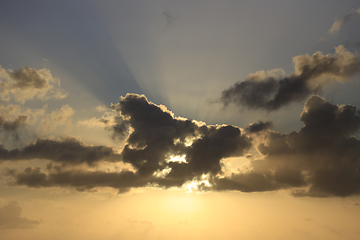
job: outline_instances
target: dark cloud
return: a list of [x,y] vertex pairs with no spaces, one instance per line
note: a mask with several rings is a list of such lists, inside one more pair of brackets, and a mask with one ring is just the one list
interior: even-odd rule
[[0,207],[0,228],[6,229],[21,228],[30,228],[34,227],[39,224],[40,224],[40,221],[36,220],[31,220],[25,217],[21,217],[21,214],[22,210],[18,202],[16,201],[11,201],[6,205],[2,207]]
[[17,130],[22,127],[25,126],[29,118],[28,116],[24,115],[19,115],[15,120],[11,121],[6,120],[3,116],[0,116],[0,129],[4,131],[6,133],[10,133],[11,135],[15,140],[19,140],[20,138]]
[[[24,172],[12,174],[16,180],[17,184],[32,187],[70,186],[80,189],[89,189],[97,187],[113,187],[121,190],[130,188],[154,185],[167,188],[172,187],[180,187],[187,181],[202,177],[203,173],[215,176],[221,172],[221,160],[225,158],[245,155],[251,146],[251,139],[244,134],[241,129],[230,125],[210,126],[187,119],[176,117],[163,106],[156,105],[148,101],[144,95],[128,94],[118,104],[111,106],[121,114],[110,128],[115,136],[118,135],[124,137],[125,132],[130,132],[126,140],[126,144],[121,154],[123,162],[129,163],[135,168],[135,172],[125,170],[120,172],[82,171],[49,166],[48,173],[42,172],[40,168],[27,168]],[[59,162],[80,163],[85,162],[89,164],[114,155],[112,149],[101,147],[94,147],[92,151],[73,140],[68,143],[42,139],[29,145],[19,152],[10,152],[3,148],[1,152],[4,158],[15,155],[22,159],[43,158]],[[183,161],[177,161],[171,158],[177,156],[185,156]],[[95,157],[87,152],[97,152]]]
[[32,68],[28,67],[23,67],[25,68],[20,68],[8,73],[11,78],[14,82],[14,83],[11,88],[18,88],[22,89],[31,88],[36,88],[38,89],[47,88],[49,84],[47,80],[38,73],[38,71]]
[[236,190],[249,192],[254,191],[269,191],[297,187],[305,187],[294,191],[294,196],[309,196],[316,197],[339,196],[344,197],[360,193],[360,141],[351,135],[360,129],[360,117],[354,106],[346,105],[340,106],[326,102],[322,97],[312,96],[307,101],[301,116],[304,126],[300,131],[287,134],[282,134],[271,131],[266,134],[266,142],[259,144],[258,149],[265,156],[263,160],[256,160],[251,162],[252,172],[236,174],[226,178],[215,179],[215,189],[220,190]]
[[245,130],[250,133],[255,133],[260,132],[265,130],[270,129],[273,127],[273,123],[269,121],[263,122],[264,121],[259,121],[256,123],[250,124]]
[[5,107],[2,104],[0,107],[0,127],[1,133],[5,135],[5,138],[9,137],[7,136],[12,136],[15,140],[19,140],[20,139],[19,132],[18,130],[26,125],[29,119],[29,116],[24,114],[17,115],[15,119],[11,118],[13,120],[9,120],[9,112],[13,111],[16,107],[12,105]]
[[56,168],[48,168],[49,172],[48,174],[42,172],[40,168],[34,168],[28,167],[22,172],[18,173],[14,173],[16,184],[25,186],[38,188],[41,187],[54,187],[58,186],[63,187],[74,187],[81,191],[98,187],[112,187],[123,191],[132,187],[140,187],[148,185],[148,182],[143,180],[139,180],[135,173],[130,171],[124,170],[120,172],[89,171],[75,170],[65,170],[60,167]]
[[[129,127],[126,121],[123,121],[123,118],[120,116],[114,116],[113,118],[114,124],[108,127],[105,127],[105,129],[111,131],[112,133],[112,138],[113,140],[117,140],[124,141],[127,136],[129,132]],[[109,124],[109,120],[105,119],[100,119],[99,121],[105,124]]]
[[[127,144],[122,151],[123,161],[128,162],[138,169],[139,174],[145,176],[154,174],[157,171],[162,170],[166,167],[173,168],[168,177],[181,178],[185,180],[207,173],[217,174],[221,171],[220,160],[223,158],[233,156],[239,156],[245,153],[251,146],[251,142],[249,138],[241,132],[239,128],[232,126],[225,125],[219,126],[207,126],[192,120],[174,117],[173,113],[169,111],[163,106],[158,106],[148,101],[144,95],[127,94],[117,105],[112,106],[120,112],[124,121],[131,127],[132,131],[127,140]],[[186,163],[172,162],[168,162],[170,155],[186,155]],[[115,125],[113,133],[117,133]],[[121,128],[119,134],[124,133]]]
[[[209,125],[191,120],[177,117],[163,106],[149,102],[144,95],[128,94],[111,108],[119,113],[112,129],[114,134],[124,136],[124,132],[129,132],[121,156],[123,162],[131,164],[135,170],[124,170],[112,172],[87,169],[77,169],[69,165],[48,165],[47,172],[43,172],[40,168],[27,168],[21,172],[8,170],[8,175],[12,177],[15,184],[31,187],[73,187],[80,191],[93,191],[98,187],[110,187],[118,189],[120,194],[132,188],[155,186],[166,188],[183,186],[188,181],[198,181],[198,189],[221,191],[235,190],[245,192],[275,191],[281,189],[291,189],[294,196],[304,196],[319,197],[338,196],[343,197],[360,194],[360,142],[352,135],[360,129],[360,116],[355,107],[350,105],[335,105],[318,96],[312,96],[306,102],[300,118],[305,125],[300,131],[284,134],[270,130],[271,122],[258,122],[251,125],[244,131],[237,127],[229,125]],[[77,163],[87,163],[91,166],[95,162],[119,156],[110,148],[86,146],[74,139],[56,141],[43,139],[29,145],[22,150],[7,150],[0,147],[0,155],[4,160],[16,156],[20,159],[45,158],[56,162]],[[222,159],[244,156],[251,162],[246,170],[226,175],[222,168]],[[263,157],[255,157],[247,154],[253,143]],[[210,184],[202,182],[205,175]],[[117,123],[126,126],[126,130],[122,127],[118,128]]]
[[132,188],[136,188],[150,186],[155,186],[168,188],[169,187],[179,187],[183,185],[184,181],[177,181],[169,179],[160,178],[153,176],[144,177],[133,171],[123,170],[119,172],[95,171],[91,171],[70,169],[66,169],[60,166],[48,166],[47,173],[42,171],[39,167],[35,168],[27,167],[24,171],[20,172],[10,169],[8,174],[14,176],[15,184],[34,188],[49,187],[73,187],[79,191],[92,191],[99,187],[111,187],[119,190],[119,193],[126,193]]
[[21,127],[25,125],[28,119],[28,116],[24,115],[20,115],[13,121],[6,121],[1,115],[0,118],[0,128],[1,126],[3,130],[8,131],[14,131]]
[[100,161],[121,161],[121,155],[115,152],[111,147],[101,146],[90,146],[75,138],[68,137],[62,140],[38,139],[34,142],[30,143],[22,149],[17,149],[9,150],[0,144],[0,161],[11,160],[21,160],[42,159],[71,164],[76,164],[87,163],[88,165],[92,165]]
[[319,92],[326,85],[334,81],[343,82],[360,72],[360,57],[347,51],[341,45],[335,49],[336,53],[333,55],[329,54],[325,55],[320,52],[317,52],[311,56],[307,55],[300,55],[293,58],[295,68],[295,72],[289,76],[282,77],[274,76],[273,74],[267,75],[262,71],[254,74],[250,74],[245,81],[239,82],[235,84],[228,89],[222,92],[221,101],[225,106],[232,103],[252,109],[263,109],[269,111],[275,111],[293,102],[300,101],[304,99],[311,94]]

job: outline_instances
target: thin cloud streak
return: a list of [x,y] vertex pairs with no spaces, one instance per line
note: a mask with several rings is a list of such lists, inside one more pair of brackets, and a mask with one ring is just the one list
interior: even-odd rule
[[8,150],[2,145],[0,145],[0,163],[4,161],[13,161],[28,160],[41,159],[68,164],[75,165],[85,163],[89,165],[93,165],[100,161],[108,161],[112,162],[116,161],[120,161],[121,157],[120,154],[116,153],[114,149],[106,146],[95,146],[87,145],[80,140],[73,137],[68,137],[62,140],[44,139],[40,138],[35,141],[28,144],[23,149],[16,149]]
[[360,8],[356,9],[358,10],[353,10],[349,13],[344,16],[344,17],[340,19],[336,19],[334,23],[332,25],[330,29],[328,30],[329,34],[334,35],[338,33],[343,26],[345,24],[355,15],[359,14],[360,16]]

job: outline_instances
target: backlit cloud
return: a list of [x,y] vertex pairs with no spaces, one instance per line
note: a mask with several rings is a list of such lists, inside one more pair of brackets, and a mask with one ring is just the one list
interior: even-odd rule
[[315,197],[338,196],[344,197],[360,193],[360,160],[359,155],[360,141],[351,135],[358,131],[360,126],[360,115],[354,106],[348,105],[335,105],[318,96],[311,96],[305,104],[301,117],[304,127],[299,131],[288,134],[282,134],[269,130],[263,133],[266,140],[258,145],[258,149],[265,157],[251,162],[252,171],[244,174],[234,174],[230,177],[215,179],[215,189],[220,190],[236,190],[248,192],[261,191],[270,191],[278,189],[300,188],[292,192],[296,196],[311,196]]
[[303,55],[295,56],[293,60],[295,72],[288,76],[276,76],[264,74],[264,71],[248,75],[246,80],[236,83],[229,88],[223,91],[220,101],[226,106],[233,103],[240,107],[245,107],[251,109],[262,109],[268,111],[275,111],[294,102],[302,101],[311,94],[316,93],[323,89],[326,85],[334,81],[340,82],[344,82],[360,72],[360,57],[356,54],[350,53],[341,45],[335,48],[336,53],[325,55],[318,51],[311,56],[307,54]]
[[[102,146],[88,146],[75,139],[67,139],[59,141],[40,139],[21,150],[10,150],[2,149],[1,153],[3,160],[15,160],[41,158],[71,165],[50,165],[46,170],[30,167],[20,172],[13,170],[8,172],[15,184],[31,187],[74,187],[81,191],[104,187],[116,188],[121,192],[125,192],[132,188],[155,186],[166,188],[184,186],[192,181],[199,183],[197,188],[202,190],[255,192],[291,189],[294,196],[309,196],[316,197],[339,196],[343,197],[360,194],[360,142],[352,135],[360,129],[360,116],[353,105],[335,105],[318,96],[312,96],[306,102],[300,119],[304,124],[303,129],[287,134],[282,134],[272,130],[272,123],[260,121],[249,126],[245,131],[232,125],[208,125],[192,120],[177,117],[163,106],[149,102],[144,95],[128,94],[117,104],[111,106],[122,117],[112,128],[115,134],[122,134],[128,133],[125,146],[120,154],[110,148]],[[222,160],[235,157],[246,156],[253,145],[259,152],[261,156],[249,159],[250,163],[247,171],[227,174],[222,170]],[[120,161],[131,164],[134,169],[122,169],[115,171],[91,170],[92,165],[102,161]],[[86,162],[89,168],[78,169],[71,167]],[[126,130],[116,127],[117,123],[123,125]]]
[[[118,103],[112,106],[114,110],[120,112],[110,129],[117,135],[129,134],[126,139],[126,144],[121,153],[121,158],[124,163],[130,163],[136,172],[125,170],[118,172],[109,172],[64,169],[57,167],[55,172],[49,168],[47,174],[38,168],[27,168],[24,172],[13,174],[17,184],[26,185],[30,187],[73,186],[79,188],[112,187],[120,189],[124,188],[141,187],[151,185],[163,187],[180,187],[186,182],[201,177],[206,174],[213,176],[221,173],[221,159],[229,157],[244,156],[252,145],[251,140],[240,128],[229,125],[206,125],[200,122],[177,117],[163,106],[156,105],[148,101],[144,95],[128,94]],[[120,156],[111,149],[101,146],[94,147],[86,146],[73,139],[58,141],[39,139],[34,143],[30,144],[23,149],[9,151],[3,148],[3,158],[26,159],[42,158],[59,162],[74,164],[86,162],[90,167],[94,162],[108,160]],[[171,161],[172,156],[185,156],[183,161]],[[166,172],[166,174],[159,174],[159,172]]]

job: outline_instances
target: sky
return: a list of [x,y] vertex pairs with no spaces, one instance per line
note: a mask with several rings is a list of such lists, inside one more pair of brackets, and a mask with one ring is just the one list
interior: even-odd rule
[[18,239],[145,239],[149,240],[176,239],[360,239],[360,96],[360,6],[358,1],[283,1],[147,0],[117,1],[107,0],[37,1],[14,0],[0,2],[0,233],[3,240]]

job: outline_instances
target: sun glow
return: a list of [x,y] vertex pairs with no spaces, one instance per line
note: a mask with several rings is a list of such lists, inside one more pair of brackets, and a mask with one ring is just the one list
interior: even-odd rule
[[193,143],[194,139],[186,139],[184,144],[186,144],[184,145],[188,147],[191,146]]
[[186,155],[180,155],[182,156],[178,155],[171,155],[168,161],[169,162],[176,162],[183,163],[187,163],[185,157],[186,159]]
[[188,191],[185,193],[190,193],[195,192],[193,191],[199,192],[200,188],[199,186],[204,187],[209,187],[211,186],[208,180],[208,173],[207,175],[203,174],[201,178],[202,179],[194,179],[193,181],[185,183],[183,187]]
[[153,175],[153,176],[157,177],[162,178],[166,177],[171,171],[172,169],[168,167],[165,168],[160,171],[155,172]]

